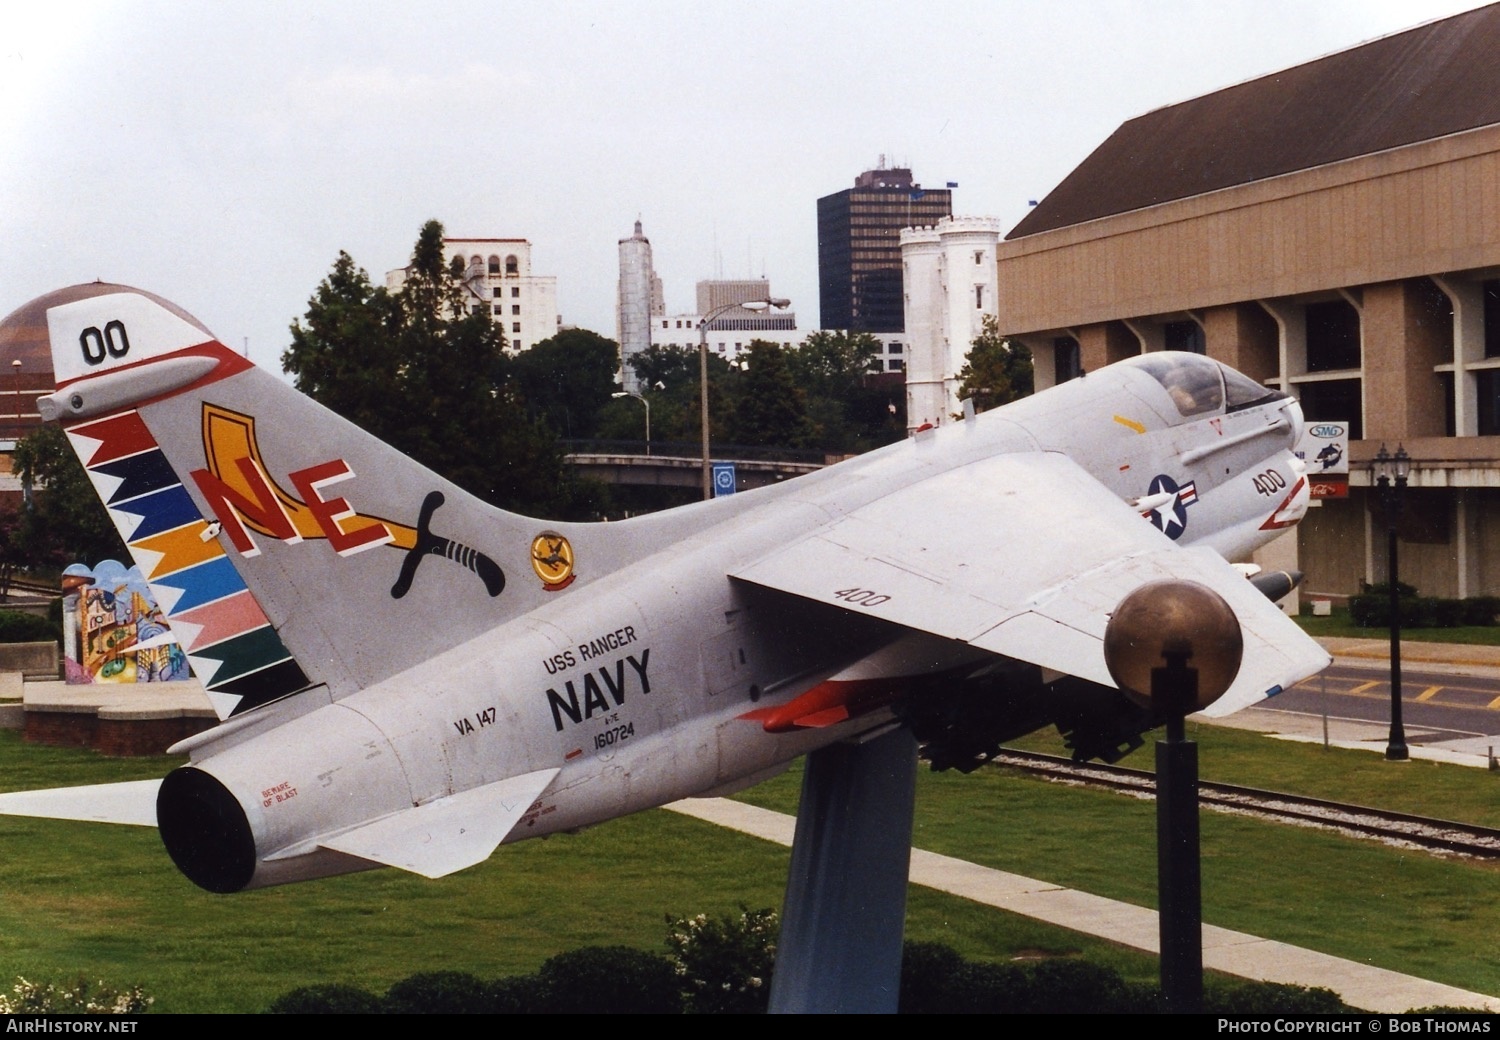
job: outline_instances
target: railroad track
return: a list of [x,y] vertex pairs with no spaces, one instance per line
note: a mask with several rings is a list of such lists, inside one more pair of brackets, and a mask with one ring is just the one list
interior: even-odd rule
[[[1199,781],[1199,802],[1219,811],[1241,813],[1306,826],[1313,826],[1430,851],[1500,860],[1500,830],[1312,798],[1217,783]],[[1155,797],[1154,773],[1094,763],[1082,765],[1054,756],[1004,749],[990,762],[1058,781],[1113,790],[1139,797]]]

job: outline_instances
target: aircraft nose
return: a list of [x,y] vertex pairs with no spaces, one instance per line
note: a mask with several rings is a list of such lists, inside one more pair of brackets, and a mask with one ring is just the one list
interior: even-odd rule
[[257,861],[255,843],[251,827],[239,802],[220,781],[205,771],[186,765],[173,771],[163,780],[158,793],[157,810],[159,832],[169,854],[181,872],[198,886],[216,893],[231,893],[243,889],[253,877]]

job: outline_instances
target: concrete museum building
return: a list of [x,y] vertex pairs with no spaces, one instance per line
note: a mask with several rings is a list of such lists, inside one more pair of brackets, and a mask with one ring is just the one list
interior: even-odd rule
[[997,308],[1001,330],[1032,348],[1039,389],[1142,351],[1198,350],[1299,397],[1308,419],[1350,423],[1350,497],[1318,502],[1298,530],[1298,565],[1307,574],[1304,593],[1346,595],[1384,576],[1384,526],[1369,485],[1368,464],[1380,447],[1403,445],[1414,461],[1402,524],[1402,577],[1427,595],[1468,596],[1500,592],[1500,5],[1431,23],[1132,119],[1110,136],[997,245]]

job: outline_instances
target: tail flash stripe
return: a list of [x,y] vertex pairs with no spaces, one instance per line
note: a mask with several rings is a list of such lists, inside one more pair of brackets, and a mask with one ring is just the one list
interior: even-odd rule
[[221,717],[241,713],[312,685],[283,643],[215,536],[205,540],[206,521],[136,410],[77,425],[67,431],[93,482],[168,618],[182,623],[177,633],[188,652],[193,673],[205,684]]
[[268,625],[207,648],[193,652],[190,656],[196,670],[199,662],[216,664],[212,678],[204,681],[211,689],[220,689],[230,680],[290,659],[290,654],[286,651],[274,629]]
[[201,537],[208,524],[200,518],[195,522],[170,531],[133,540],[130,547],[149,581],[225,555],[217,540],[211,537],[206,541]]
[[[170,615],[175,615],[247,590],[245,584],[226,555],[150,582],[154,594]],[[175,599],[170,608],[164,606],[168,601]]]
[[312,684],[295,660],[288,659],[214,686],[210,691],[210,696],[215,699],[224,694],[238,695],[242,698],[232,710],[235,715],[282,697],[308,688]]
[[[76,441],[84,438],[97,442],[97,446],[85,461],[85,466],[90,467],[157,447],[156,442],[136,411],[130,411],[67,429],[68,435]],[[81,458],[85,455],[84,445],[78,444],[76,449]]]
[[[184,611],[179,610],[171,620],[186,649],[195,652],[270,623],[251,594],[247,590],[209,604]],[[200,626],[191,639],[185,638],[185,626]]]
[[180,483],[160,449],[93,466],[91,471],[96,477],[103,476],[116,478],[118,485],[105,504],[115,505]]
[[[132,542],[185,525],[202,517],[185,489],[180,485],[150,494],[111,508],[112,513],[141,517],[132,527],[125,540]],[[123,528],[129,521],[117,521],[117,525]]]

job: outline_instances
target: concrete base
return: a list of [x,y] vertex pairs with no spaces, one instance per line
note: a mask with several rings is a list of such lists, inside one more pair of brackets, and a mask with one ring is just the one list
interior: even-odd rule
[[173,743],[218,724],[218,719],[198,681],[164,683],[68,685],[60,682],[26,683],[22,705],[24,710],[24,739],[33,743],[91,748],[113,756],[161,755]]

